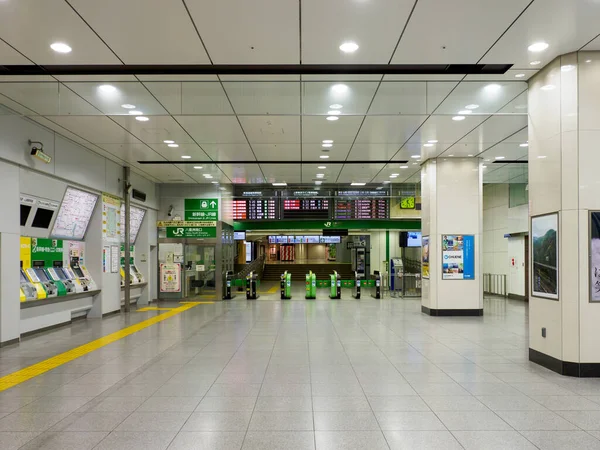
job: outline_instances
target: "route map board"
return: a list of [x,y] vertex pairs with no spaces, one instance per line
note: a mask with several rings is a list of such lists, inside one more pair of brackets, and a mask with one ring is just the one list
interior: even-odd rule
[[313,199],[287,199],[283,200],[283,219],[329,219],[329,201],[325,199],[311,198]]
[[[145,216],[145,210],[134,206],[130,206],[130,243],[135,243],[139,231],[142,223]],[[123,203],[121,206],[121,242],[124,242],[125,238],[125,207]]]
[[351,199],[349,200],[336,200],[335,203],[334,219],[389,219],[389,203],[388,199]]
[[93,212],[99,196],[95,194],[70,187],[67,188],[51,233],[51,237],[76,240],[83,240]]

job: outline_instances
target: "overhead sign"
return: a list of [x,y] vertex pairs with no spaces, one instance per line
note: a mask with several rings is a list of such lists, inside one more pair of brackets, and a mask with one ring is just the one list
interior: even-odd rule
[[219,200],[214,198],[210,198],[206,199],[185,199],[184,204],[185,213],[184,218],[186,220],[218,220],[218,214]]
[[166,227],[166,238],[216,238],[216,226],[176,226],[172,227]]

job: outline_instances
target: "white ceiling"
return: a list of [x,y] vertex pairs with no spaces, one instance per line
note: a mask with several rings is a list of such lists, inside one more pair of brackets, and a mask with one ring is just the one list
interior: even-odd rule
[[[420,162],[429,157],[480,157],[486,161],[485,182],[523,181],[528,173],[525,165],[492,163],[498,158],[527,161],[527,115],[527,80],[558,55],[582,49],[600,51],[600,4],[599,0],[325,0],[102,0],[0,0],[0,64],[37,64],[471,64],[484,63],[515,64],[503,75],[429,75],[231,76],[165,75],[0,77],[0,103],[121,164],[127,164],[159,182],[310,183],[322,172],[326,183],[381,182],[398,173],[392,182],[419,181]],[[48,45],[58,41],[67,42],[74,50],[66,55],[53,52]],[[121,104],[133,104],[150,120],[139,123]],[[337,47],[345,41],[354,41],[361,46],[354,54],[343,54]],[[480,105],[461,122],[451,119],[468,104]],[[526,47],[541,40],[551,45],[545,52],[533,54]],[[331,104],[342,104],[338,121],[325,120]],[[172,161],[166,165],[141,165],[139,161]],[[117,88],[111,93],[101,92],[99,85],[109,84]],[[264,161],[300,161],[304,164],[268,164]],[[333,139],[333,146],[323,153],[322,140]],[[182,164],[184,155],[191,156],[197,166]],[[173,139],[180,147],[170,148],[162,141]],[[534,59],[542,62],[534,67],[529,64]]]

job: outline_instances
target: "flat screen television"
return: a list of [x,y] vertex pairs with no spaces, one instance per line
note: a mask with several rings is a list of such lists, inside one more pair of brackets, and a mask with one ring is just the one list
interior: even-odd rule
[[244,231],[234,231],[234,240],[245,240],[246,238],[246,232]]
[[422,245],[422,233],[420,232],[408,232],[407,235],[407,247],[421,247]]

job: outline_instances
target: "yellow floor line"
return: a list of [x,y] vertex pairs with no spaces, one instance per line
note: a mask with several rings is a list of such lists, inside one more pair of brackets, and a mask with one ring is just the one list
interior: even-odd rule
[[273,294],[277,292],[280,288],[279,286],[275,286],[266,291],[257,291],[258,294]]
[[212,302],[186,302],[181,306],[128,327],[93,341],[30,366],[13,373],[0,378],[0,392],[8,389],[78,358],[123,338],[181,313],[196,306],[201,303],[214,303]]
[[173,308],[169,308],[153,307],[143,307],[145,308],[140,308],[135,311],[139,312],[158,311],[169,311],[173,310]]

